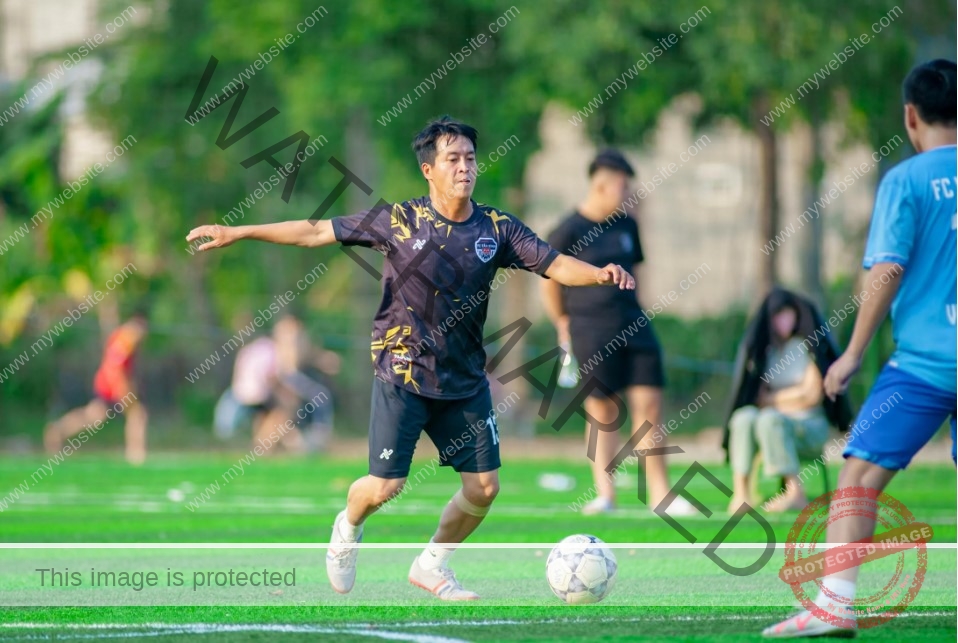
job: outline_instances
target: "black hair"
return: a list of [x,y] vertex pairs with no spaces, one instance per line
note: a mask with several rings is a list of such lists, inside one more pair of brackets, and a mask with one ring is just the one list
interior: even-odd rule
[[426,163],[430,165],[434,165],[436,154],[436,146],[439,141],[448,137],[466,137],[472,144],[475,151],[477,144],[478,133],[476,129],[469,125],[454,119],[447,114],[428,123],[416,136],[412,145],[420,165]]
[[588,170],[588,174],[590,178],[594,175],[597,170],[601,168],[605,168],[625,173],[630,177],[634,177],[635,173],[634,169],[622,153],[618,150],[612,148],[608,148],[599,152],[590,164]]
[[916,66],[910,72],[903,82],[902,88],[904,103],[914,105],[921,120],[929,125],[956,126],[956,63],[945,59],[936,59]]
[[776,314],[787,308],[793,309],[796,315],[795,324],[791,334],[785,341],[798,334],[800,330],[807,325],[803,317],[803,306],[795,294],[782,288],[775,288],[768,296],[765,302],[768,328],[767,332],[769,342],[779,344],[783,342],[775,331],[773,324],[773,319]]

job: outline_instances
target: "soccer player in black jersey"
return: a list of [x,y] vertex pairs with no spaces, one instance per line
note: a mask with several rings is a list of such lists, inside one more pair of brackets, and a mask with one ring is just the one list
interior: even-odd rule
[[[546,311],[556,328],[560,345],[570,345],[583,379],[596,378],[604,387],[592,389],[585,402],[585,411],[598,422],[612,424],[618,418],[618,408],[610,393],[623,394],[635,431],[647,420],[654,426],[637,446],[639,450],[665,446],[661,418],[661,403],[664,380],[661,349],[647,317],[640,306],[634,292],[617,289],[569,289],[557,280],[543,283],[542,288]],[[629,180],[636,174],[625,157],[617,150],[609,149],[600,152],[589,166],[590,185],[588,195],[577,210],[564,219],[548,238],[549,244],[560,252],[573,255],[589,263],[612,263],[626,266],[630,270],[644,259],[636,220],[626,212],[624,204],[630,195]],[[604,472],[622,445],[615,433],[594,429],[598,435],[592,436],[587,423],[586,437],[594,446],[593,474],[597,496],[582,509],[585,514],[605,513],[614,510],[615,492],[613,480]],[[650,507],[655,507],[668,493],[669,487],[665,455],[645,459]],[[671,515],[690,515],[697,512],[684,498],[677,497],[669,509]]]
[[[444,600],[475,600],[479,596],[463,588],[447,565],[456,545],[477,529],[498,493],[499,435],[485,371],[482,329],[486,317],[490,287],[498,269],[510,267],[528,270],[567,286],[610,286],[622,290],[635,288],[630,272],[613,263],[600,268],[555,251],[513,215],[471,200],[477,176],[476,129],[446,116],[427,125],[415,138],[413,146],[430,195],[330,220],[303,220],[251,226],[201,226],[191,231],[186,240],[208,239],[198,250],[223,247],[244,238],[281,244],[320,247],[337,242],[375,248],[384,254],[382,302],[373,322],[371,350],[376,376],[373,386],[369,440],[369,474],[356,481],[349,490],[346,509],[336,517],[327,556],[327,574],[335,591],[349,593],[355,581],[358,548],[340,545],[361,542],[364,520],[400,491],[408,475],[415,444],[424,430],[440,452],[440,463],[460,473],[462,486],[444,509],[438,528],[426,549],[413,561],[408,580]],[[450,315],[459,321],[444,333],[431,332]]]

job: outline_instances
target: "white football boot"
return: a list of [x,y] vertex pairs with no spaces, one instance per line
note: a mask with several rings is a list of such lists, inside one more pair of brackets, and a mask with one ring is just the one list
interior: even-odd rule
[[447,565],[431,570],[421,567],[418,555],[412,564],[408,578],[410,583],[433,594],[441,600],[450,601],[458,601],[479,600],[479,595],[474,592],[464,589],[455,576],[454,572]]
[[[356,563],[359,551],[358,547],[335,547],[340,544],[349,543],[342,535],[339,527],[341,522],[347,518],[345,509],[335,519],[330,540],[330,546],[327,550],[326,561],[327,573],[330,584],[335,591],[342,594],[348,593],[354,586],[356,575]],[[362,527],[357,539],[356,543],[362,543]]]

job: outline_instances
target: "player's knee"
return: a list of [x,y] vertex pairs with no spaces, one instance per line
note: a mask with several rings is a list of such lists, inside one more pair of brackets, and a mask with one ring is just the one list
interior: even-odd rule
[[95,399],[86,406],[85,411],[86,419],[90,422],[101,420],[106,417],[108,409],[107,405],[101,399]]
[[619,417],[619,410],[613,398],[607,398],[587,397],[585,403],[585,411],[596,422],[608,425],[618,421]]
[[477,482],[463,488],[463,494],[468,501],[476,505],[483,506],[491,505],[497,496],[500,488],[498,480],[489,480],[487,481]]
[[839,473],[838,488],[853,487],[875,487],[875,484],[867,484],[866,481],[874,478],[874,471],[882,468],[877,465],[865,460],[855,457],[850,457],[845,460],[844,465]]
[[378,479],[378,483],[374,489],[373,498],[373,504],[380,505],[388,501],[400,493],[405,483],[406,478],[398,479]]
[[482,486],[482,496],[490,505],[495,499],[499,492],[500,488],[498,480],[494,480],[486,483]]

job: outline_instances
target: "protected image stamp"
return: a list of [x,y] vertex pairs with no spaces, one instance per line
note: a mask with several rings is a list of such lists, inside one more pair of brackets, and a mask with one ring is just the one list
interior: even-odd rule
[[[809,504],[801,513],[788,534],[785,550],[785,562],[779,573],[780,578],[790,585],[797,599],[816,618],[839,627],[865,629],[885,623],[903,611],[915,599],[923,583],[927,567],[927,543],[934,535],[930,525],[918,521],[902,503],[888,494],[861,487],[848,487],[821,495]],[[853,600],[824,591],[830,602],[827,606],[818,606],[815,601],[825,576],[856,567],[865,568],[870,563],[889,556],[896,556],[894,569],[879,591],[857,597]],[[875,535],[858,541],[827,546],[827,528],[837,521],[855,517],[870,518],[875,521]]]

